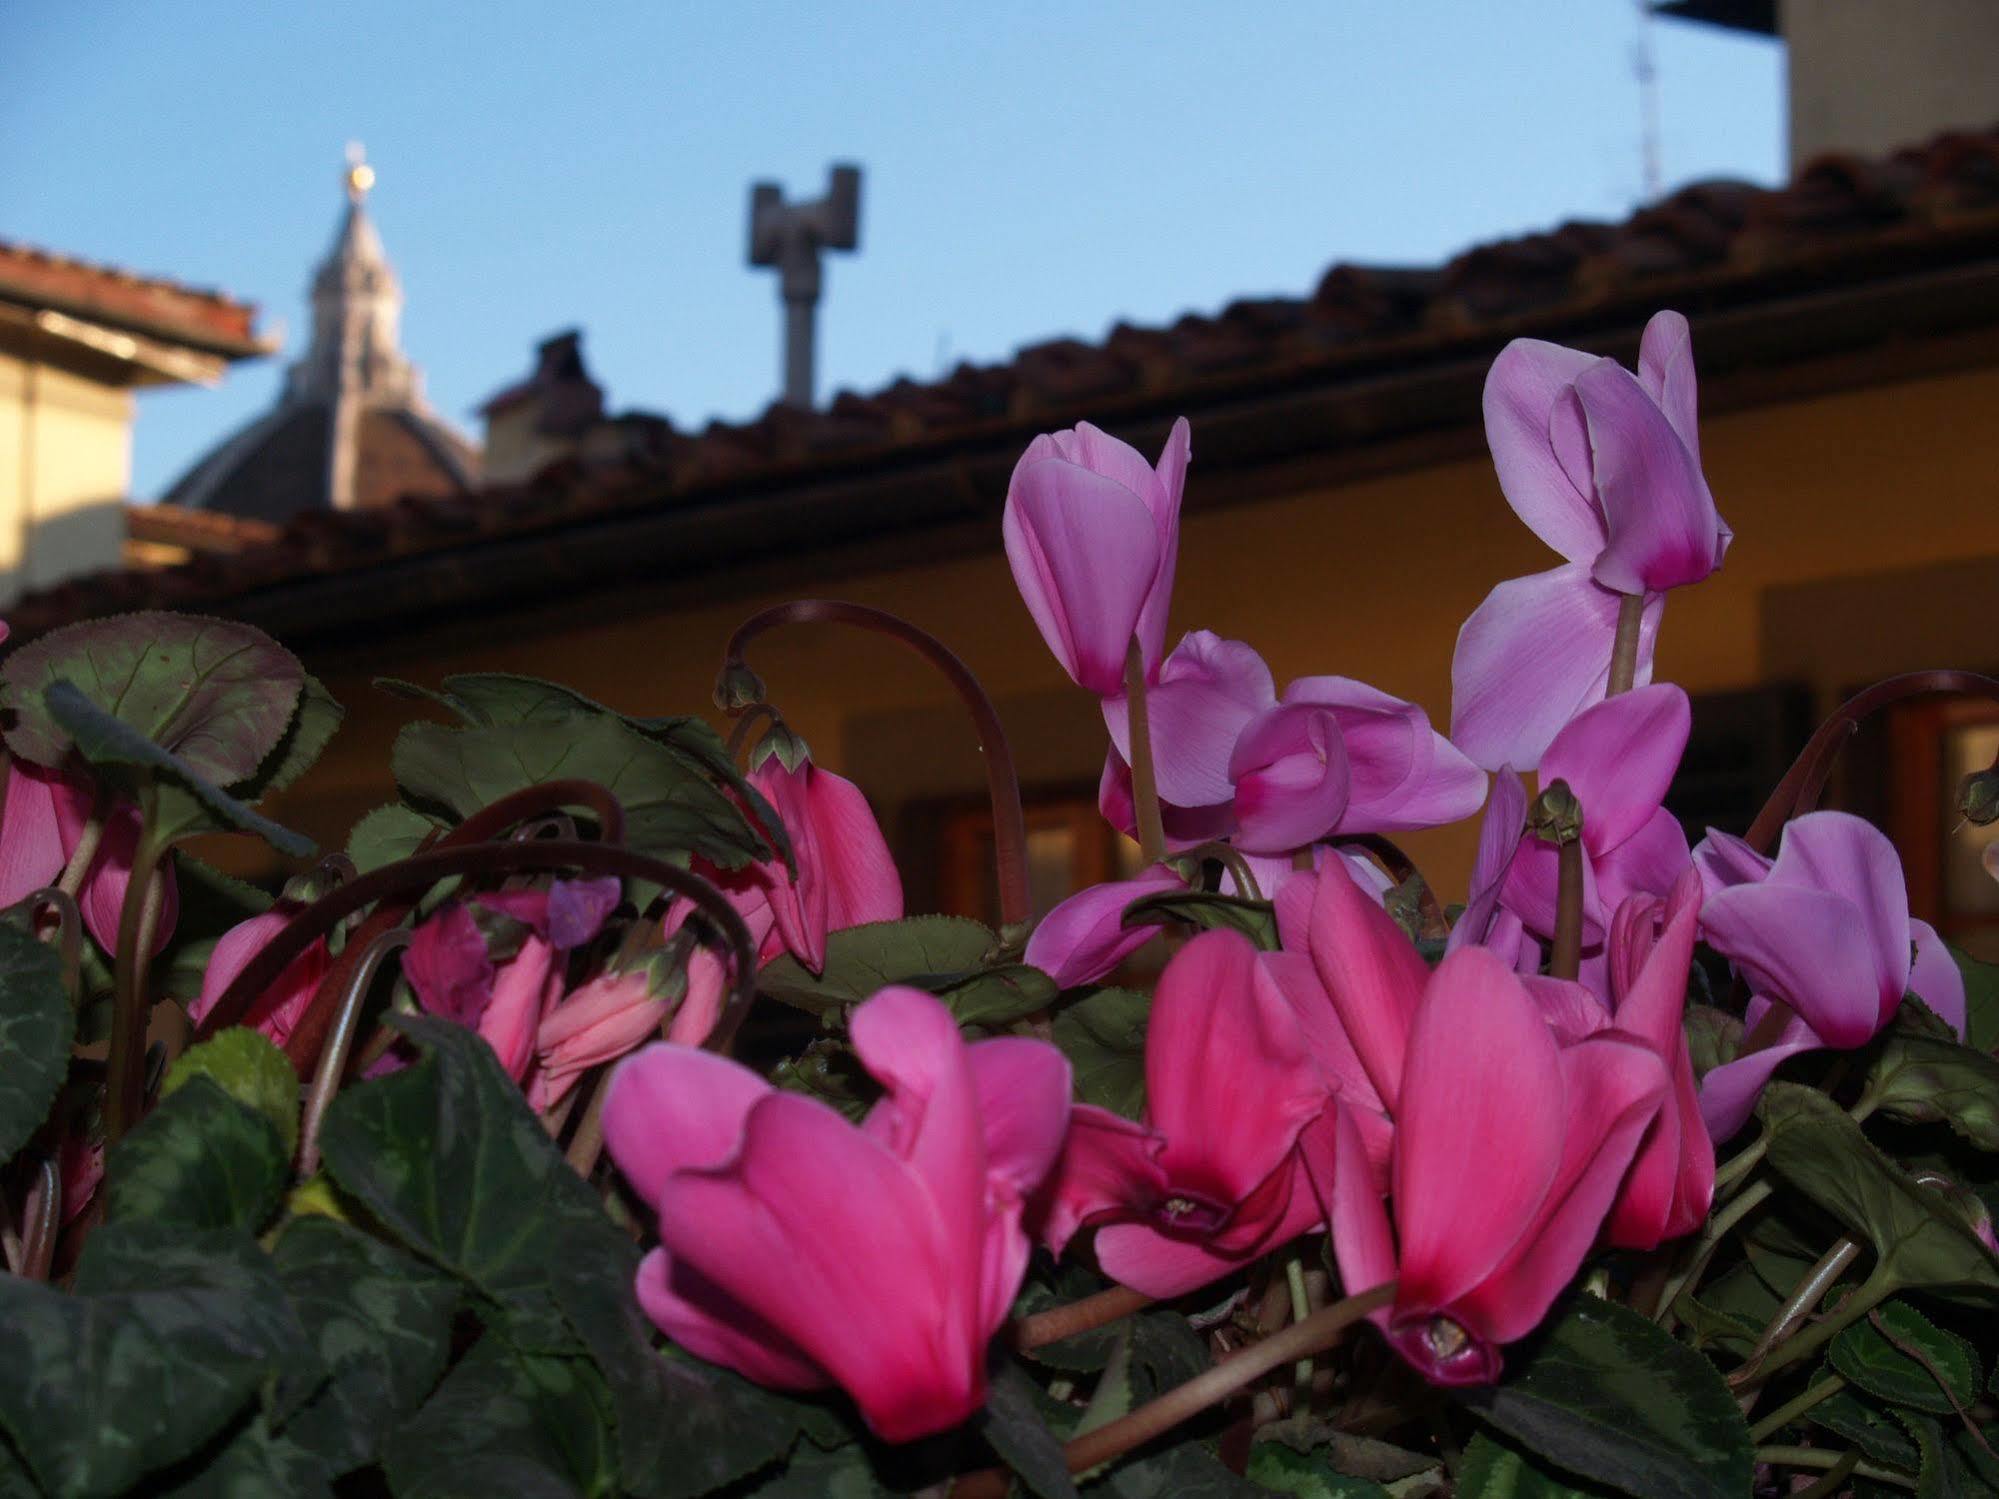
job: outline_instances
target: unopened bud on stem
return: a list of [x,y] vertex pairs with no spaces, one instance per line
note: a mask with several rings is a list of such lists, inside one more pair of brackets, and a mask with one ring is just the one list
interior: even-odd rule
[[1526,831],[1537,839],[1559,845],[1579,841],[1583,827],[1583,810],[1578,799],[1564,781],[1558,779],[1545,788],[1529,809],[1526,826]]
[[804,739],[793,732],[781,719],[773,717],[772,726],[751,751],[748,760],[748,768],[753,770],[774,755],[787,771],[796,772],[802,764],[811,759],[809,747]]
[[714,701],[719,709],[732,714],[740,712],[754,704],[765,701],[766,688],[761,678],[745,664],[737,663],[725,667],[718,676],[714,690]]
[[1958,797],[1959,810],[1965,820],[1975,826],[1988,826],[1999,820],[1999,769],[1988,769],[1967,775],[1960,785]]

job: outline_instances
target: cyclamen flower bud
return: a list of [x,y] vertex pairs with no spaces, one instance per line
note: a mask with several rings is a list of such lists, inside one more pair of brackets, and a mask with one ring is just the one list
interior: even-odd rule
[[1565,781],[1558,779],[1545,789],[1530,807],[1527,818],[1527,832],[1535,838],[1558,845],[1577,841],[1582,837],[1583,811],[1580,802]]
[[724,712],[736,713],[766,699],[765,682],[752,670],[739,662],[725,667],[718,677],[713,694],[713,699],[717,707]]
[[1988,769],[1967,775],[1960,786],[1958,801],[1960,813],[1966,821],[1975,826],[1988,826],[1999,820],[1999,769]]

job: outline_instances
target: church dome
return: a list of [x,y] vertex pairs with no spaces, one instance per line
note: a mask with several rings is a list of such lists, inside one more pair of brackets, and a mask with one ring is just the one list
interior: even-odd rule
[[313,330],[308,350],[289,372],[277,405],[218,444],[186,471],[163,496],[164,503],[282,524],[304,511],[384,505],[403,496],[438,496],[468,491],[479,479],[477,450],[431,409],[422,394],[420,373],[399,348],[401,290],[364,203],[374,175],[356,150],[345,174],[348,202],[335,243],[312,282]]

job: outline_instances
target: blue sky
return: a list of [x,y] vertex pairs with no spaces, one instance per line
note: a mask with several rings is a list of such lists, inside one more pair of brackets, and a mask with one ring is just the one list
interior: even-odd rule
[[[11,0],[0,8],[0,236],[208,285],[257,302],[291,345],[279,358],[237,368],[220,390],[157,392],[141,398],[134,494],[149,499],[224,431],[267,405],[306,328],[305,283],[336,228],[344,143],[362,139],[380,177],[371,208],[406,288],[405,341],[442,413],[472,431],[476,404],[523,372],[536,339],[575,324],[615,409],[662,410],[682,426],[755,414],[777,387],[778,311],[773,277],[744,266],[748,184],[765,176],[814,194],[836,158],[865,164],[861,253],[831,259],[821,321],[821,390],[868,388],[1063,334],[1098,337],[1119,319],[1156,324],[1248,294],[1305,294],[1332,261],[1431,263],[1473,242],[1578,217],[1621,217],[1641,197],[1640,108],[1632,61],[1641,24],[1630,0],[1406,0],[1402,3],[1040,3],[939,7],[892,0],[722,5],[447,3],[267,4],[267,0]],[[1782,172],[1782,56],[1772,42],[1654,21],[1666,185],[1723,175],[1774,183]]]

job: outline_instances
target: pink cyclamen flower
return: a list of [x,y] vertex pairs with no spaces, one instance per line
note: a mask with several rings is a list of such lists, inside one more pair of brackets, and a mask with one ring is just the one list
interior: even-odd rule
[[1777,1065],[1804,1051],[1861,1047],[1892,1020],[1905,994],[1912,990],[1961,1035],[1966,1021],[1962,976],[1934,929],[1910,916],[1900,860],[1888,839],[1868,822],[1845,813],[1824,810],[1797,818],[1786,824],[1775,861],[1766,861],[1739,840],[1711,832],[1696,856],[1710,890],[1700,920],[1709,945],[1730,959],[1753,990],[1745,1021],[1746,1034],[1755,1036],[1776,1000],[1793,1012],[1773,1042],[1713,1069],[1701,1081],[1701,1109],[1714,1139],[1724,1141],[1740,1130]]
[[1062,901],[1044,916],[1028,939],[1023,956],[1028,964],[1041,969],[1065,989],[1096,981],[1112,973],[1123,960],[1158,933],[1156,925],[1122,925],[1127,907],[1148,895],[1188,889],[1184,879],[1170,867],[1157,864],[1128,880],[1109,882],[1084,889]]
[[1397,1352],[1428,1380],[1445,1385],[1489,1384],[1501,1373],[1501,1347],[1533,1330],[1588,1255],[1641,1140],[1668,1089],[1664,1067],[1647,1048],[1605,1033],[1561,1048],[1520,978],[1492,953],[1471,947],[1447,956],[1431,978],[1409,1034],[1396,1111],[1392,1163],[1393,1222],[1367,1167],[1367,1148],[1352,1113],[1339,1108],[1335,1165],[1329,1190],[1333,1243],[1344,1286],[1356,1293],[1396,1279],[1394,1302],[1373,1316]]
[[1029,1259],[1022,1209],[1060,1152],[1069,1114],[1070,1072],[1065,1058],[1045,1043],[1012,1036],[966,1045],[944,1004],[920,991],[892,986],[859,1006],[850,1023],[853,1047],[887,1092],[858,1128],[818,1100],[772,1088],[758,1073],[712,1053],[661,1043],[636,1054],[613,1073],[603,1117],[608,1150],[641,1198],[657,1212],[661,1244],[640,1265],[637,1295],[651,1319],[688,1351],[780,1389],[844,1386],[879,1437],[903,1442],[953,1427],[979,1410],[986,1393],[986,1345],[1008,1313]]
[[[1558,779],[1566,782],[1582,806],[1584,862],[1583,937],[1586,946],[1602,943],[1611,914],[1631,893],[1665,896],[1691,863],[1687,842],[1679,822],[1661,805],[1684,751],[1692,719],[1687,696],[1677,685],[1656,684],[1625,693],[1583,711],[1557,734],[1542,758],[1539,775],[1543,788]],[[1532,932],[1551,936],[1556,923],[1559,851],[1554,844],[1528,836],[1513,857],[1499,901]]]
[[1606,1238],[1616,1247],[1648,1251],[1664,1241],[1694,1232],[1705,1221],[1713,1198],[1716,1169],[1715,1146],[1705,1127],[1683,1024],[1687,987],[1703,895],[1699,874],[1689,867],[1665,900],[1634,895],[1617,908],[1607,948],[1613,1022],[1618,1034],[1640,1041],[1660,1058],[1672,1089],[1644,1138],[1610,1216]]
[[1156,671],[1162,658],[1177,551],[1181,498],[1190,450],[1190,429],[1184,418],[1175,421],[1155,469],[1134,449],[1085,422],[1071,430],[1037,437],[1017,464],[1010,481],[1003,522],[1005,549],[1021,596],[1049,647],[1072,680],[1101,696],[1121,694],[1129,643],[1138,638],[1148,675]]
[[1661,311],[1646,325],[1636,376],[1611,360],[1535,340],[1514,340],[1495,360],[1484,389],[1487,439],[1506,500],[1532,531],[1566,560],[1560,568],[1499,584],[1462,626],[1453,663],[1452,739],[1480,766],[1533,769],[1560,726],[1605,695],[1621,595],[1643,598],[1637,683],[1649,682],[1653,646],[1666,590],[1701,581],[1720,566],[1733,534],[1719,516],[1701,469],[1690,333],[1682,315]]
[[[1197,630],[1182,639],[1147,691],[1148,721],[1169,846],[1181,847],[1226,836],[1247,853],[1278,854],[1334,834],[1378,833],[1442,825],[1470,815],[1483,799],[1485,776],[1431,727],[1422,709],[1347,678],[1326,676],[1295,679],[1279,697],[1269,668],[1251,646]],[[1103,710],[1113,747],[1100,791],[1100,808],[1108,820],[1128,831],[1132,827],[1128,701],[1121,696],[1104,700]]]
[[[83,839],[96,792],[82,773],[51,770],[17,758],[8,764],[4,803],[0,813],[0,907],[14,904],[36,890],[55,884]],[[138,806],[123,800],[112,805],[105,816],[100,841],[76,894],[87,930],[107,954],[113,952],[140,831]],[[155,937],[154,954],[165,948],[177,923],[178,897],[171,861],[160,866],[165,896]]]
[[540,1022],[534,1042],[539,1064],[536,1108],[545,1109],[559,1102],[587,1070],[626,1055],[658,1032],[671,1007],[669,999],[654,995],[649,973],[642,969],[600,973],[563,997]]
[[862,791],[852,782],[805,759],[792,771],[773,753],[748,775],[749,782],[767,799],[782,822],[798,868],[795,878],[782,859],[757,862],[739,870],[722,871],[704,863],[696,867],[729,898],[749,927],[761,963],[788,952],[816,974],[824,968],[827,933],[855,925],[900,919],[904,912],[900,876],[877,821]]
[[1067,1142],[1043,1205],[1041,1236],[1057,1254],[1079,1228],[1096,1225],[1097,1261],[1109,1276],[1152,1297],[1175,1296],[1220,1278],[1324,1220],[1305,1160],[1308,1128],[1325,1116],[1332,1094],[1285,994],[1253,945],[1237,932],[1213,931],[1198,935],[1169,962],[1155,993],[1146,1039],[1146,1113],[1140,1124],[1088,1105],[1076,1105]]
[[[324,936],[310,943],[252,1003],[241,1023],[255,1028],[282,1049],[333,962]],[[217,940],[204,973],[199,997],[188,1007],[189,1019],[199,1024],[227,988],[258,953],[304,908],[301,902],[280,901],[269,910],[239,923]]]

